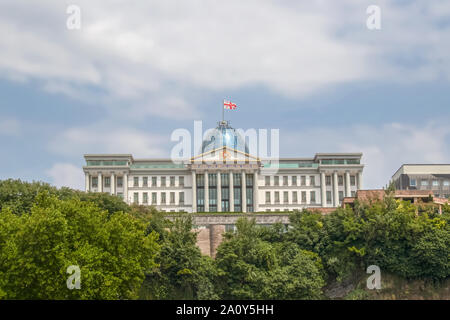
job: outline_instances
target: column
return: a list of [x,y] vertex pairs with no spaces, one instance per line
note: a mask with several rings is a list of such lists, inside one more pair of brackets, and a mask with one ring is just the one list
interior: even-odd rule
[[345,178],[346,188],[345,186],[346,192],[346,197],[351,197],[351,193],[350,180],[350,173],[347,171],[345,174]]
[[209,172],[205,171],[204,176],[204,204],[205,212],[209,212],[209,186],[208,173]]
[[253,191],[254,193],[253,198],[254,204],[253,202],[254,212],[258,212],[259,210],[258,204],[259,206],[258,197],[258,173],[257,169],[254,173]]
[[197,189],[196,184],[196,175],[194,171],[192,171],[192,212],[197,212],[197,200],[196,193]]
[[229,199],[230,203],[229,204],[230,212],[234,212],[234,187],[233,176],[233,172],[230,172],[229,175]]
[[128,194],[128,174],[126,173],[124,173],[123,178],[123,194],[124,200],[128,203],[129,203]]
[[246,176],[245,171],[242,171],[241,178],[242,182],[241,183],[241,188],[242,198],[241,196],[242,201],[241,208],[242,208],[242,212],[247,212],[246,201]]
[[333,197],[334,203],[334,207],[338,207],[339,205],[338,185],[338,176],[336,170],[333,174],[333,185],[334,193]]
[[111,185],[110,189],[111,191],[111,195],[115,195],[116,192],[115,191],[116,187],[115,189],[115,175],[113,172],[111,175],[110,185]]
[[216,178],[217,184],[217,210],[218,212],[222,212],[221,203],[221,173],[219,170],[217,173],[217,180]]
[[98,192],[103,192],[103,180],[102,173],[98,173]]
[[322,207],[326,207],[327,206],[326,199],[326,190],[325,173],[323,172],[322,171],[320,175],[321,179],[321,183],[320,181],[321,187],[321,205]]
[[90,191],[90,176],[88,172],[85,172],[85,191],[88,192]]
[[358,190],[362,189],[363,185],[362,172],[360,172],[362,171],[358,172],[358,183],[357,188]]

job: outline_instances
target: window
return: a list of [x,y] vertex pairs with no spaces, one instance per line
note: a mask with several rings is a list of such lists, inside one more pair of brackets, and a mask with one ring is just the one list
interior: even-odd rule
[[315,186],[315,176],[310,176],[310,186]]
[[411,179],[410,182],[410,186],[412,187],[416,187],[416,179]]
[[161,178],[161,187],[165,187],[166,185],[166,178],[167,177],[163,176]]
[[280,203],[280,196],[278,191],[277,191],[273,194],[275,194],[275,203]]
[[446,187],[450,186],[450,181],[449,180],[445,180],[443,183],[443,186],[447,186]]
[[274,184],[275,186],[279,186],[279,176],[274,176]]
[[326,194],[326,198],[327,204],[331,204],[332,200],[331,191],[327,191]]
[[157,177],[152,177],[152,187],[157,187]]
[[355,186],[356,184],[356,176],[352,175],[351,177],[350,175],[350,184],[351,186]]
[[123,199],[123,193],[117,193],[117,196],[122,199]]
[[292,184],[293,186],[297,186],[297,176],[292,176]]
[[105,180],[105,187],[108,187],[108,189],[111,185],[111,181],[110,177],[105,177],[104,182]]
[[166,204],[166,194],[167,193],[163,192],[161,194],[161,204]]
[[326,184],[327,186],[331,186],[331,176],[327,175],[329,176],[326,176]]
[[176,177],[172,176],[170,178],[170,186],[175,186],[175,178]]
[[157,204],[157,194],[156,192],[152,192],[152,204],[155,205]]
[[270,192],[267,191],[266,194],[265,198],[266,202],[266,204],[270,204],[271,203]]
[[134,203],[138,204],[136,203],[138,203],[139,194],[136,192],[134,192]]
[[305,186],[306,184],[306,176],[301,176],[301,186]]
[[123,187],[123,177],[118,177],[117,180],[117,187]]
[[175,192],[170,192],[170,204],[174,204],[175,202]]
[[339,191],[339,201],[342,201],[344,197],[344,192],[343,191]]
[[[229,185],[229,174],[223,174],[222,172],[221,177],[221,186],[224,187],[228,187]],[[223,197],[222,198],[223,200]]]
[[292,201],[293,203],[297,203],[298,202],[298,198],[297,195],[298,197],[297,191],[293,191],[292,194]]
[[239,173],[234,173],[233,176],[233,185],[236,186],[241,186],[241,174]]
[[284,191],[283,194],[283,201],[285,204],[289,203],[288,195],[288,191]]
[[134,177],[133,182],[134,180],[134,187],[138,187],[139,185],[139,177]]
[[179,178],[179,186],[184,186],[184,178],[185,177],[181,176]]
[[432,184],[434,188],[435,187],[439,187],[439,181],[437,180],[433,180]]
[[351,191],[351,197],[356,197],[356,192],[355,191]]
[[306,191],[302,191],[301,194],[302,200],[301,198],[302,203],[307,203],[307,200]]
[[316,203],[316,193],[315,191],[311,191],[310,196],[310,202],[314,204]]
[[179,195],[179,204],[184,204],[184,192],[180,192]]
[[148,186],[148,177],[143,177],[143,186],[146,187]]
[[343,176],[338,176],[338,184],[339,186],[343,186]]
[[97,186],[98,188],[98,177],[93,177],[92,180],[92,187],[96,188]]
[[428,186],[428,181],[426,180],[422,180],[421,182],[421,186]]
[[265,184],[266,186],[270,186],[270,176],[265,176]]
[[246,185],[247,187],[251,187],[253,186],[254,176],[253,174],[246,174]]
[[148,194],[149,193],[145,192],[143,194],[143,202],[144,204],[148,204]]
[[287,176],[283,176],[283,185],[286,186],[288,185],[288,177]]

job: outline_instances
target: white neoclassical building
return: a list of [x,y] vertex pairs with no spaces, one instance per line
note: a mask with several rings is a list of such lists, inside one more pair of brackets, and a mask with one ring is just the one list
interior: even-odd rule
[[[310,208],[339,207],[344,197],[354,196],[357,190],[361,189],[363,166],[361,162],[362,153],[318,153],[312,158],[281,158],[277,163],[269,159],[261,159],[250,154],[242,136],[225,121],[221,121],[215,130],[211,132],[203,142],[200,154],[183,163],[175,163],[168,159],[134,159],[131,154],[85,154],[86,164],[83,168],[85,175],[85,190],[92,192],[104,192],[119,196],[130,204],[151,205],[162,211],[171,212],[247,212],[270,211],[290,211],[295,209]],[[270,167],[277,167],[276,172],[267,172]]]

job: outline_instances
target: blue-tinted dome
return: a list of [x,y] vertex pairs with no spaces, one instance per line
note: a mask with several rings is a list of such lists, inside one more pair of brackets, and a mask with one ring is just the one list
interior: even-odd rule
[[214,150],[221,147],[226,146],[233,149],[246,153],[248,153],[248,147],[245,143],[245,141],[242,136],[238,133],[236,129],[232,128],[227,121],[221,121],[216,128],[210,131],[202,142],[202,146],[201,153],[203,153]]

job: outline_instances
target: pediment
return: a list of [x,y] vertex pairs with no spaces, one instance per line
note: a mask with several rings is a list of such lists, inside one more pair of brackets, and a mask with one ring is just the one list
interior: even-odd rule
[[196,156],[191,158],[191,162],[233,162],[260,162],[259,158],[255,157],[251,155],[235,149],[225,146],[209,151]]

